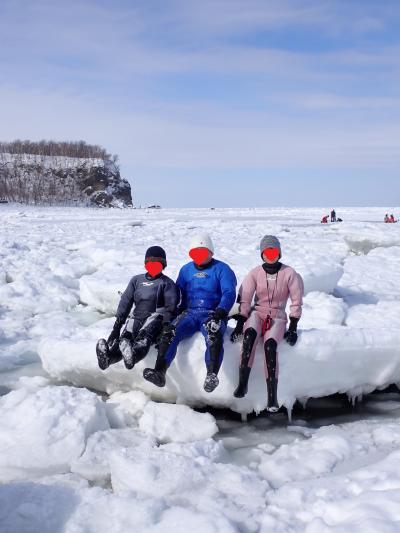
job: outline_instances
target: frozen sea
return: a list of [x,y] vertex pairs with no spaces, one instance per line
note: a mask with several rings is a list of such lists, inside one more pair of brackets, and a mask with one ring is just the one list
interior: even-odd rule
[[[172,532],[176,533],[285,532],[400,532],[400,395],[396,386],[400,381],[400,224],[383,224],[384,208],[336,208],[343,223],[321,225],[320,220],[330,209],[219,209],[103,210],[71,208],[34,208],[2,204],[0,208],[0,532],[24,533]],[[188,244],[193,233],[208,231],[214,240],[217,258],[229,263],[240,281],[259,260],[258,244],[263,234],[276,234],[282,242],[283,260],[303,275],[306,293],[298,343],[294,348],[285,345],[280,348],[279,414],[266,414],[266,389],[262,369],[262,351],[259,347],[246,398],[237,401],[232,395],[237,380],[240,346],[225,340],[226,351],[218,388],[211,395],[204,392],[203,340],[199,334],[181,344],[163,390],[155,389],[141,377],[142,368],[155,362],[155,350],[130,373],[121,362],[104,372],[97,368],[94,346],[98,338],[108,336],[119,299],[131,276],[143,270],[144,251],[153,244],[163,245],[169,258],[166,274],[175,279],[181,265],[188,260]]]

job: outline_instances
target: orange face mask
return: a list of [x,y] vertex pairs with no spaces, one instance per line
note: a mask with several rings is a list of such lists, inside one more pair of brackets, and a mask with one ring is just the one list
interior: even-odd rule
[[271,263],[273,263],[277,261],[279,257],[280,253],[279,249],[277,248],[265,248],[267,249],[263,250],[263,256]]
[[189,251],[189,253],[190,258],[191,258],[196,265],[201,265],[207,261],[208,258],[209,260],[210,255],[210,251],[206,248],[195,248]]
[[145,263],[145,268],[150,275],[150,276],[154,277],[161,273],[163,269],[163,266],[161,262],[157,261],[149,261]]

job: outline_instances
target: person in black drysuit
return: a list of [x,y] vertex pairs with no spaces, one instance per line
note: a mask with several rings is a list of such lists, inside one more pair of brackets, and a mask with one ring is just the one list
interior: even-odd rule
[[330,217],[331,215],[331,222],[336,222],[336,213],[334,209],[331,212]]
[[[116,314],[116,320],[111,333],[107,340],[101,339],[97,342],[96,351],[99,367],[103,370],[123,359],[127,369],[132,369],[136,363],[144,358],[163,330],[176,316],[180,295],[177,285],[168,277],[161,272],[167,266],[165,250],[158,246],[152,246],[147,251],[145,257],[145,266],[148,272],[134,276],[130,281],[120,300]],[[129,315],[134,305],[133,320],[128,320],[121,336],[121,330]],[[150,266],[156,266],[155,271]]]

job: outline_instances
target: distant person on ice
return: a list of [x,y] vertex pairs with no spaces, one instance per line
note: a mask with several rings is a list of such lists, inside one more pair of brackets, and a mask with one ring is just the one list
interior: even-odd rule
[[[268,411],[275,412],[280,408],[277,401],[278,369],[277,349],[279,344],[284,338],[291,347],[297,342],[297,325],[302,312],[302,301],[304,290],[302,278],[294,269],[280,262],[281,254],[281,248],[279,240],[275,236],[267,235],[262,238],[260,245],[260,251],[263,264],[254,268],[245,278],[240,288],[238,297],[239,305],[239,314],[237,318],[237,324],[231,335],[231,341],[235,342],[244,332],[238,386],[234,392],[234,397],[243,398],[247,394],[249,376],[251,371],[256,349],[260,336],[263,338],[264,353],[265,357],[264,364],[268,393]],[[287,316],[285,310],[286,304],[289,296],[291,300],[289,329],[286,331]]]
[[166,380],[166,372],[175,357],[179,343],[184,339],[192,336],[200,330],[205,338],[206,345],[205,358],[207,373],[204,384],[204,390],[210,393],[219,385],[218,374],[223,358],[223,337],[226,329],[228,313],[235,301],[236,293],[236,278],[234,273],[228,265],[218,260],[213,258],[214,247],[209,234],[195,235],[191,242],[189,252],[192,261],[184,265],[181,269],[176,283],[181,291],[180,315],[164,333],[160,340],[157,361],[154,369],[148,368],[143,371],[144,378],[159,387],[164,387]]
[[321,221],[321,223],[327,224],[328,222],[328,215],[327,215],[323,216],[323,217]]
[[334,209],[331,212],[330,217],[331,215],[331,222],[336,222],[336,213]]
[[[151,246],[145,254],[145,266],[147,273],[140,274],[133,277],[121,297],[116,314],[116,320],[108,340],[100,339],[97,344],[96,350],[99,367],[104,370],[113,364],[119,362],[123,357],[126,369],[132,369],[136,363],[143,359],[160,334],[176,316],[179,299],[179,290],[174,282],[162,273],[167,264],[165,250],[158,246]],[[129,319],[121,337],[120,333],[134,305],[133,321]]]

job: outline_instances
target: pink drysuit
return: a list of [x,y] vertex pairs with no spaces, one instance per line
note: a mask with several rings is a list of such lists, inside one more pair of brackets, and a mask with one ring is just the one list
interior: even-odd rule
[[[283,340],[286,329],[287,317],[285,310],[288,298],[290,297],[291,303],[289,317],[300,318],[302,311],[302,300],[304,293],[304,287],[302,278],[294,269],[289,266],[283,264],[277,274],[267,274],[261,265],[254,268],[245,278],[239,290],[239,313],[247,319],[244,328],[244,334],[248,328],[253,328],[257,334],[257,340],[263,333],[267,317],[271,316],[270,328],[264,332],[263,338],[264,344],[269,339],[274,339],[277,344]],[[257,341],[253,345],[248,365],[252,366],[256,349]],[[268,378],[268,370],[265,364],[266,377]],[[254,296],[254,306],[252,306]]]

